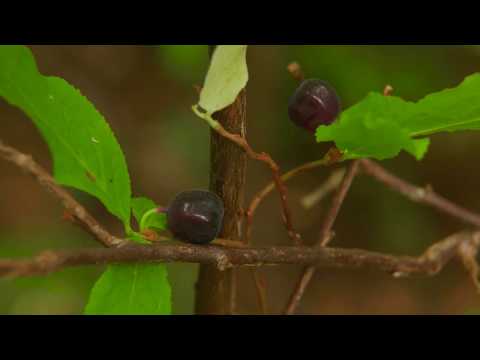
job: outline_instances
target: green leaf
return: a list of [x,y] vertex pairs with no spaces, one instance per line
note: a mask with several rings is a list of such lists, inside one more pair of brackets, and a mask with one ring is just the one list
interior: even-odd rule
[[248,70],[246,60],[247,45],[220,45],[216,47],[213,55],[203,88],[200,95],[200,100],[198,105],[210,115],[225,108],[233,103],[240,92],[246,85],[248,81]]
[[429,138],[417,138],[442,132],[450,132],[480,129],[480,73],[468,77],[458,87],[441,91],[430,95],[415,103],[406,101],[394,96],[387,97],[377,93],[371,93],[362,101],[348,109],[342,114],[337,122],[329,126],[320,126],[316,132],[317,142],[334,141],[336,145],[344,154],[344,158],[348,159],[366,157],[373,157],[381,160],[397,156],[403,149],[419,160],[423,158],[428,148]]
[[[141,224],[143,218],[146,213],[153,209],[160,208],[153,201],[144,197],[132,198],[131,204],[134,216],[139,224]],[[166,230],[166,213],[161,213],[155,212],[150,214],[144,220],[143,227],[141,230],[147,229],[149,228],[159,230]]]
[[127,235],[127,239],[131,240],[140,244],[149,245],[151,245],[151,242],[147,241],[143,236],[141,233],[136,232],[132,230],[129,230]]
[[171,291],[167,276],[167,271],[165,265],[159,264],[129,264],[127,265],[113,265],[109,266],[96,283],[93,288],[87,305],[84,312],[85,315],[169,315],[171,312]]
[[120,218],[129,228],[131,194],[129,174],[123,153],[114,135],[105,120],[88,99],[62,78],[45,76],[39,73],[31,52],[28,48],[21,46],[0,46],[0,95],[9,103],[23,110],[31,119],[37,127],[48,144],[54,160],[54,176],[58,183],[84,191],[98,198],[110,212]]

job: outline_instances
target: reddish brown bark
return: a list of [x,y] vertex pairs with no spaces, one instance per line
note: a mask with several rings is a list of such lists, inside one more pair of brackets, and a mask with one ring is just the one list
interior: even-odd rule
[[[223,228],[220,237],[233,240],[241,240],[240,228],[239,224],[242,220],[241,211],[243,204],[247,156],[239,146],[211,130],[211,147],[210,190],[216,193],[224,200],[225,214]],[[222,272],[212,265],[201,265],[198,281],[196,285],[196,314],[227,314],[233,312],[230,308],[232,290],[233,270]],[[243,90],[234,103],[226,109],[213,116],[230,133],[246,136],[246,94]],[[210,47],[211,52],[214,47]]]

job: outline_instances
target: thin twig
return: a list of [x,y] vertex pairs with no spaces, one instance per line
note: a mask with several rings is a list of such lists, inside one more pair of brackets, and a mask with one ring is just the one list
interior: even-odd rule
[[[209,190],[215,193],[223,200],[225,212],[219,236],[225,239],[234,240],[242,240],[241,229],[238,225],[242,218],[239,212],[243,207],[244,193],[246,178],[247,156],[243,150],[211,128],[210,135],[210,153]],[[231,271],[224,273],[217,271],[212,266],[200,266],[197,284],[197,290],[195,298],[195,309],[197,314],[230,314],[235,312],[236,292],[236,274]],[[229,132],[245,137],[247,128],[247,94],[245,88],[237,94],[236,98],[231,104],[220,111],[216,112],[213,121],[221,124]],[[208,45],[209,53],[211,60],[217,45]]]
[[[275,188],[275,183],[271,181],[271,183],[254,195],[246,212],[246,217],[244,239],[244,243],[249,246],[252,230],[253,218],[256,210],[260,204]],[[331,161],[330,157],[326,155],[325,159],[314,161],[300,166],[286,173],[281,176],[281,181],[285,183],[301,173],[323,166],[328,165]],[[254,280],[257,297],[262,313],[267,313],[266,287],[265,283],[258,273],[253,269],[252,274]]]
[[237,134],[233,134],[224,129],[220,123],[218,123],[212,128],[222,136],[230,140],[242,148],[251,159],[263,162],[271,169],[275,185],[279,193],[282,207],[283,218],[289,237],[291,238],[295,245],[300,245],[300,236],[294,231],[292,221],[291,213],[287,201],[287,189],[282,180],[280,174],[280,168],[272,158],[266,152],[258,153],[253,150],[248,143],[245,138]]
[[291,315],[295,313],[295,311],[300,303],[305,291],[314,275],[317,269],[313,266],[309,266],[304,269],[295,287],[293,292],[290,297],[289,301],[286,308],[284,312],[285,315]]
[[[250,243],[253,218],[256,210],[260,204],[275,188],[275,183],[271,182],[261,190],[255,194],[250,203],[246,211],[247,220],[244,240],[246,244]],[[323,166],[328,165],[330,160],[327,158],[307,163],[302,165],[289,171],[281,176],[280,178],[283,183],[285,183],[301,173]]]
[[287,69],[291,75],[296,81],[301,82],[305,79],[305,76],[303,72],[299,63],[297,62],[291,62],[287,67]]
[[393,94],[394,88],[390,85],[386,85],[383,91],[383,95],[386,96],[391,96]]
[[[334,223],[338,215],[340,209],[345,199],[347,193],[351,186],[353,179],[358,171],[359,165],[359,161],[354,161],[350,166],[333,200],[329,211],[323,223],[318,242],[315,246],[316,248],[327,246],[332,237],[331,230]],[[310,282],[316,270],[314,266],[310,266],[305,269],[292,294],[286,307],[285,314],[289,315],[294,313],[300,302],[306,289]]]
[[405,181],[390,173],[382,167],[373,161],[365,159],[361,160],[360,161],[363,171],[389,187],[410,199],[411,201],[427,205],[469,224],[480,227],[480,215],[472,212],[457,205],[437,194],[429,187],[423,188],[413,185]]
[[32,157],[4,144],[0,140],[0,157],[14,164],[35,178],[39,183],[60,200],[70,216],[79,223],[103,245],[109,247],[125,245],[128,241],[113,236],[100,225],[88,212],[84,207],[80,204],[65,190],[59,185],[56,182],[50,174],[34,161]]
[[325,182],[321,184],[318,188],[309,194],[303,197],[301,201],[302,205],[306,210],[310,209],[325,198],[328,195],[338,189],[344,177],[346,172],[346,168],[341,168],[332,172]]
[[266,283],[264,279],[259,272],[257,268],[253,268],[251,271],[255,285],[256,289],[257,299],[258,303],[260,306],[261,311],[264,315],[268,313],[267,296]]
[[[281,177],[282,182],[285,183],[300,174],[307,171],[315,169],[319,167],[332,165],[338,162],[340,158],[337,148],[331,148],[328,152],[322,159],[307,163],[295,168],[284,174]],[[260,204],[275,188],[275,183],[271,182],[265,187],[254,195],[250,203],[248,208],[245,212],[247,219],[244,240],[246,244],[250,244],[252,221],[253,223],[253,217],[256,210]]]
[[23,259],[0,259],[0,277],[16,277],[42,275],[72,267],[88,265],[117,264],[125,263],[180,262],[210,264],[215,266],[222,271],[239,266],[256,266],[298,264],[329,268],[372,269],[389,273],[396,278],[406,277],[410,275],[436,275],[455,255],[463,259],[467,256],[472,260],[480,244],[480,232],[464,231],[453,235],[433,245],[421,257],[397,256],[356,249],[344,249],[324,247],[311,248],[300,246],[257,248],[228,248],[209,245],[186,245],[170,244],[140,245],[136,244],[113,248],[104,248],[82,249],[76,251],[60,252],[46,251],[33,258]]
[[[276,187],[279,193],[281,201],[283,219],[289,236],[295,245],[301,245],[302,241],[300,235],[294,231],[292,221],[291,214],[287,200],[287,189],[284,182],[288,180],[289,176],[294,176],[295,172],[292,174],[288,173],[280,178],[280,170],[278,166],[268,154],[264,153],[256,153],[249,145],[245,138],[237,134],[233,134],[229,132],[217,121],[205,119],[216,132],[240,146],[247,154],[250,158],[266,163],[271,169],[274,181],[263,190],[255,196],[246,212],[247,219],[244,238],[245,244],[249,245],[254,213],[262,199],[270,193]],[[265,310],[266,306],[265,293],[265,286],[260,283],[260,279],[258,273],[253,273],[257,294],[261,308]],[[297,80],[302,81],[304,77],[299,63],[293,63],[288,66],[288,69]],[[311,168],[307,166],[298,170],[298,172]],[[197,93],[201,91],[201,87],[196,86]],[[313,167],[319,166],[318,162],[315,162]],[[198,108],[194,107],[194,112],[198,112]],[[325,159],[333,160],[328,155]],[[198,113],[201,118],[202,116]]]
[[232,271],[230,271],[230,288],[231,286],[230,295],[230,299],[229,304],[230,302],[230,308],[229,310],[231,315],[235,315],[236,313],[237,297],[238,275],[236,269],[232,269]]
[[344,179],[341,184],[335,196],[332,201],[332,205],[323,224],[320,234],[320,237],[317,246],[323,247],[327,246],[332,237],[331,234],[331,230],[340,210],[341,207],[345,200],[347,194],[358,171],[359,165],[359,161],[353,161],[346,173]]

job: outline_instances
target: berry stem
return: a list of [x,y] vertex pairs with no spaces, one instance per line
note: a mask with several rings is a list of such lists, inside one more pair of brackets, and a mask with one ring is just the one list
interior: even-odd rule
[[301,236],[295,232],[293,226],[291,213],[287,201],[287,190],[280,176],[280,169],[276,162],[266,152],[258,153],[254,151],[243,136],[229,132],[217,121],[211,118],[211,115],[207,113],[202,113],[197,106],[191,108],[198,116],[206,121],[212,128],[216,132],[223,137],[233,142],[245,151],[245,152],[251,159],[263,162],[269,167],[272,173],[273,181],[279,193],[282,210],[282,217],[284,221],[287,232],[289,236],[295,245],[301,245]]
[[202,112],[197,104],[192,107],[193,112],[202,119],[206,121],[209,125],[209,126],[215,130],[219,129],[221,126],[221,124],[217,121],[212,118],[212,115],[206,112]]
[[[307,163],[304,164],[287,172],[280,176],[280,180],[284,183],[288,182],[291,179],[304,172],[315,169],[319,167],[330,166],[343,160],[342,155],[336,148],[332,148],[326,153],[322,159]],[[245,212],[246,220],[246,229],[244,235],[244,241],[247,245],[250,244],[251,230],[254,214],[256,210],[265,197],[269,195],[276,187],[276,182],[272,182],[255,194]]]
[[293,62],[288,65],[287,69],[290,73],[292,75],[293,79],[300,83],[304,81],[305,80],[305,76],[301,67],[299,63],[297,62]]
[[149,217],[154,214],[159,213],[166,213],[166,208],[158,207],[159,208],[154,208],[144,213],[144,214],[141,219],[139,226],[140,226],[140,231],[144,231],[147,227],[146,226],[146,222]]

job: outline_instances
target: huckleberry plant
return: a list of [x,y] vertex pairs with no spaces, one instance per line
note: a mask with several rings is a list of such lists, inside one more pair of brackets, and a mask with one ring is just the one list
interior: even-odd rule
[[171,203],[166,211],[167,217],[167,227],[177,239],[186,242],[196,244],[207,244],[214,240],[218,235],[221,229],[224,215],[224,207],[222,199],[212,192],[199,190],[181,192],[177,195]]
[[324,81],[316,79],[309,79],[302,82],[291,97],[288,106],[288,111],[290,119],[298,126],[307,130],[313,132],[321,125],[329,125],[333,123],[338,116],[341,110],[340,100],[335,90],[331,85]]

